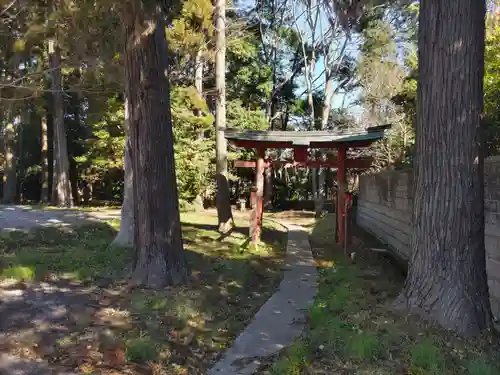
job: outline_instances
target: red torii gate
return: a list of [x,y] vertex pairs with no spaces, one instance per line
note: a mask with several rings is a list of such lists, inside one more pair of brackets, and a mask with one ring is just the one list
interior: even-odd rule
[[[337,216],[338,238],[339,244],[343,246],[345,238],[345,222],[343,217],[346,213],[344,212],[346,187],[346,169],[368,169],[371,165],[371,158],[364,158],[348,159],[346,154],[349,148],[362,148],[370,146],[374,142],[381,139],[385,136],[385,130],[389,129],[391,125],[373,126],[360,131],[265,131],[230,129],[226,129],[224,137],[237,147],[257,149],[257,161],[235,161],[234,167],[249,167],[256,168],[255,184],[256,192],[256,201],[251,215],[250,236],[253,243],[258,243],[260,239],[263,210],[264,182],[264,169],[271,167],[296,167],[294,166],[317,168],[324,167],[337,168],[338,191],[337,198]],[[281,149],[293,149],[294,161],[272,161],[265,158],[265,153],[268,148]],[[308,152],[310,148],[323,149],[337,149],[337,158],[324,161],[314,160],[308,160]]]

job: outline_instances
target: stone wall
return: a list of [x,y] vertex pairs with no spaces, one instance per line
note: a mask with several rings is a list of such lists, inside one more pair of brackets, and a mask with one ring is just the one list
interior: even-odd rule
[[[403,259],[408,260],[410,255],[410,239],[413,197],[413,170],[404,170],[402,171],[385,171],[377,174],[367,175],[360,178],[360,190],[356,220],[359,225],[377,237],[383,243],[391,247],[393,251]],[[487,159],[485,163],[485,241],[486,247],[488,280],[494,317],[500,318],[500,156]]]

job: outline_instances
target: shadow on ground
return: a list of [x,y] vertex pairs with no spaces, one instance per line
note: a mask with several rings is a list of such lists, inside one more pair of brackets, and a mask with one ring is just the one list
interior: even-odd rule
[[57,373],[68,371],[109,374],[150,374],[176,370],[180,374],[203,374],[273,292],[280,282],[286,232],[271,228],[265,229],[263,237],[271,242],[256,249],[244,247],[247,229],[241,228],[224,241],[216,241],[219,236],[211,217],[204,218],[197,214],[184,215],[183,230],[186,255],[192,271],[191,279],[186,286],[158,291],[129,288],[126,282],[133,253],[128,249],[109,247],[116,232],[115,228],[105,223],[95,223],[78,226],[61,226],[28,231],[15,231],[1,234],[0,253],[2,281],[0,287],[0,352],[15,355],[15,362],[5,356],[0,358],[0,373],[14,374],[16,369],[36,364],[43,374],[44,365]]

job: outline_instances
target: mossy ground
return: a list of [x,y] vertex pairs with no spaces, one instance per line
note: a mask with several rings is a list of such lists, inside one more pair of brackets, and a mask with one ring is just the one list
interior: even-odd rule
[[404,271],[388,256],[366,250],[371,247],[381,247],[375,240],[359,229],[355,231],[357,252],[355,264],[349,260],[335,244],[333,236],[334,217],[327,215],[312,227],[310,238],[320,275],[319,291],[314,304],[310,309],[308,327],[304,335],[293,345],[263,367],[258,374],[287,375],[328,374],[355,375],[500,375],[499,347],[496,335],[490,334],[475,340],[464,340],[423,320],[418,317],[394,311],[391,304],[400,291],[404,281]]

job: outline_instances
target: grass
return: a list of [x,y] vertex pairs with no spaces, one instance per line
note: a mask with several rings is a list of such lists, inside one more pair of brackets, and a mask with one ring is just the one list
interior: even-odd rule
[[[358,249],[355,263],[348,260],[336,246],[332,237],[333,219],[328,214],[312,228],[310,239],[319,270],[320,279],[319,291],[309,314],[308,326],[305,334],[291,348],[287,349],[260,370],[259,374],[288,375],[324,374],[391,375],[500,375],[500,362],[497,339],[493,335],[475,340],[465,340],[430,324],[417,317],[392,310],[391,303],[401,290],[405,274],[390,257]],[[365,233],[356,229],[355,236],[367,246],[380,247]]]
[[192,271],[191,280],[187,285],[158,291],[128,288],[126,281],[132,258],[132,250],[108,246],[116,234],[117,222],[94,224],[71,228],[48,228],[30,231],[2,233],[0,240],[1,278],[23,281],[26,286],[47,280],[69,289],[78,302],[73,301],[63,330],[49,339],[52,348],[48,353],[40,353],[39,341],[20,343],[25,346],[21,349],[15,334],[32,330],[33,322],[26,322],[26,327],[17,327],[18,332],[12,331],[14,342],[10,350],[19,352],[29,347],[34,357],[47,359],[61,371],[70,368],[84,373],[119,374],[202,374],[245,326],[278,285],[282,275],[281,269],[286,241],[286,231],[272,222],[264,224],[262,246],[248,247],[246,220],[237,221],[238,228],[229,236],[222,239],[216,229],[217,219],[213,212],[203,213],[186,213],[181,215],[186,256]]
[[66,227],[54,228],[55,227],[29,231],[14,231],[2,233],[0,239],[0,262],[1,266],[0,277],[27,281],[32,280],[42,280],[54,274],[60,277],[77,281],[92,280],[99,277],[114,276],[119,269],[120,273],[130,260],[131,254],[129,249],[113,248],[109,246],[116,233],[116,229],[119,223],[116,221],[107,223],[87,225],[75,228]]

